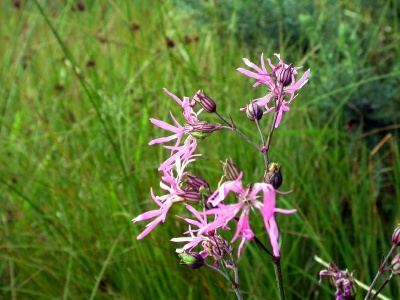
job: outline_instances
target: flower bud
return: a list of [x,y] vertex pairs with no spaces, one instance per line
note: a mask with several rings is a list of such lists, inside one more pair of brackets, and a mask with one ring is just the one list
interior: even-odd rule
[[252,121],[259,120],[262,118],[263,114],[263,112],[261,108],[256,102],[252,101],[247,107],[246,114],[248,118]]
[[185,253],[178,254],[178,255],[181,259],[181,264],[183,264],[193,269],[197,269],[203,266],[204,264],[204,259],[201,254],[194,252],[189,252]]
[[288,65],[290,66],[285,67],[283,64],[280,71],[277,77],[277,81],[280,85],[285,86],[291,85],[293,72],[292,64]]
[[187,187],[191,188],[194,190],[199,191],[201,187],[208,189],[209,189],[209,183],[205,180],[197,176],[191,175],[190,174],[186,175],[187,179],[185,181]]
[[193,98],[197,103],[199,103],[204,110],[209,113],[214,113],[216,110],[216,103],[211,99],[201,90],[199,90],[195,95]]
[[394,231],[392,237],[392,243],[397,246],[400,246],[400,226],[398,226]]
[[220,163],[223,167],[224,175],[226,179],[231,181],[236,180],[239,176],[240,175],[240,171],[238,167],[234,164],[233,160],[230,157],[226,159],[226,162],[224,162],[220,161]]
[[178,196],[183,199],[184,202],[189,203],[197,204],[201,202],[202,200],[202,196],[198,191],[188,190],[179,190],[177,191],[176,192],[177,196]]
[[221,125],[215,125],[208,123],[204,121],[199,121],[194,124],[188,124],[187,126],[192,129],[191,133],[196,132],[204,134],[213,132],[214,131],[219,130],[221,129]]
[[271,163],[268,168],[268,173],[267,171],[264,177],[264,182],[267,183],[271,184],[275,189],[278,189],[281,185],[283,181],[283,179],[280,169],[281,171],[281,165],[277,163]]
[[399,275],[400,273],[400,253],[396,255],[391,262],[391,266],[390,267],[392,271],[393,275]]

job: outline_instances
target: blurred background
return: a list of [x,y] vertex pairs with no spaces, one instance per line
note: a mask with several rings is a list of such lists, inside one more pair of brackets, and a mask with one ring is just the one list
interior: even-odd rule
[[[259,138],[254,126],[237,111],[250,100],[265,95],[265,87],[252,88],[253,81],[236,71],[245,56],[258,65],[261,53],[267,58],[278,52],[286,62],[311,70],[310,82],[301,90],[274,136],[270,153],[271,160],[281,163],[284,181],[280,190],[294,192],[278,197],[278,207],[298,209],[298,214],[278,216],[282,240],[282,267],[287,299],[334,299],[334,290],[326,281],[318,286],[318,272],[324,268],[314,260],[315,254],[328,262],[335,261],[339,268],[353,271],[356,278],[368,285],[372,282],[381,260],[391,247],[391,234],[399,222],[400,177],[399,172],[400,82],[399,1],[258,0],[238,1],[210,0],[206,1],[50,0],[10,0],[0,2],[0,279],[0,299],[222,299],[235,299],[235,295],[223,278],[207,269],[192,270],[180,265],[171,238],[180,236],[187,226],[173,216],[182,212],[182,207],[173,207],[166,222],[141,241],[135,239],[145,227],[145,222],[131,224],[132,218],[155,207],[150,195],[151,186],[160,195],[158,165],[168,157],[168,152],[159,145],[147,146],[148,141],[166,134],[148,122],[151,117],[169,122],[169,110],[179,117],[180,109],[162,90],[164,86],[179,97],[192,96],[201,88],[217,103],[219,112],[225,116],[231,115],[239,129],[255,140]],[[201,141],[198,153],[203,153],[192,171],[216,185],[222,174],[219,162],[230,155],[249,181],[260,181],[263,175],[263,157],[232,133],[218,132]],[[249,243],[239,261],[240,287],[245,299],[277,299],[273,263],[253,243]],[[400,283],[397,277],[382,293],[391,299],[400,298]],[[252,225],[258,237],[269,246],[262,220],[254,216]],[[209,122],[219,122],[211,115],[206,117]],[[364,299],[364,291],[359,289],[358,299]]]

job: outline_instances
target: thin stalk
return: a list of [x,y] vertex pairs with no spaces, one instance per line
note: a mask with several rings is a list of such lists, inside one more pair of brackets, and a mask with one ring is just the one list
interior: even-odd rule
[[[243,300],[243,298],[240,292],[237,282],[232,282],[228,275],[219,269],[215,267],[204,262],[204,266],[219,273],[221,275],[228,281],[231,282],[232,286],[233,289],[236,295],[238,300]],[[236,278],[236,275],[235,276]]]
[[395,250],[398,247],[395,245],[394,244],[388,254],[384,260],[380,265],[378,272],[375,277],[372,283],[364,300],[368,300],[372,292],[372,290],[375,286],[377,282],[380,277],[385,271],[384,267],[389,259],[389,258]]
[[277,283],[278,287],[279,299],[281,300],[285,300],[285,295],[282,276],[282,271],[280,261],[280,257],[275,257],[274,260],[274,267],[276,278]]
[[272,138],[273,133],[275,129],[275,125],[277,120],[279,111],[283,100],[284,94],[283,90],[284,88],[285,87],[281,86],[278,99],[276,103],[274,119],[272,123],[272,125],[270,131],[268,135],[267,141],[265,146],[267,151],[269,150],[269,148]]
[[379,294],[387,284],[388,283],[389,283],[394,276],[392,273],[382,284],[376,292],[371,299],[372,300],[376,299]]
[[268,149],[265,149],[266,143],[263,132],[262,131],[259,122],[259,120],[255,119],[255,122],[258,130],[261,137],[263,147],[263,151],[262,151],[264,159],[267,172],[268,172],[269,160],[268,153]]
[[238,130],[234,124],[232,124],[224,118],[216,111],[214,113],[226,124],[228,125],[228,128],[224,127],[222,128],[227,129],[234,131],[237,134],[243,139],[251,144],[258,149],[260,149],[260,147],[253,141],[245,135]]

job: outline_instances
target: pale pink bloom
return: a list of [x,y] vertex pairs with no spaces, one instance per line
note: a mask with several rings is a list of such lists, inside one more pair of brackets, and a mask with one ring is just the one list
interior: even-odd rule
[[197,113],[194,112],[193,108],[196,104],[195,100],[194,99],[190,100],[190,98],[185,96],[183,100],[180,99],[165,88],[162,90],[172,98],[179,104],[183,111],[184,119],[185,117],[186,122],[190,124],[198,122],[197,115],[201,113],[202,109]]
[[187,165],[194,160],[190,157],[183,161],[178,157],[177,157],[173,166],[176,171],[176,176],[174,176],[174,168],[167,171],[163,170],[162,180],[160,183],[160,187],[168,193],[162,196],[155,196],[151,188],[151,196],[155,203],[159,206],[159,210],[152,210],[144,213],[138,216],[132,220],[133,223],[147,220],[156,217],[158,217],[154,220],[146,225],[146,229],[136,238],[141,239],[151,232],[160,222],[164,223],[168,212],[172,205],[175,203],[185,201],[179,194],[183,191],[180,187],[180,183],[182,182],[182,178],[188,173],[183,171],[187,166]]
[[[170,115],[174,125],[169,124],[163,121],[151,118],[150,122],[162,129],[172,132],[173,135],[157,138],[149,142],[149,145],[164,143],[176,140],[174,146],[163,146],[166,148],[171,150],[171,157],[159,167],[159,171],[166,168],[168,169],[177,156],[184,158],[184,156],[191,155],[195,150],[197,146],[196,137],[203,134],[210,133],[216,130],[220,130],[223,126],[219,125],[213,125],[203,121],[198,120],[197,116],[201,113],[202,109],[197,113],[192,110],[196,103],[195,100],[190,100],[187,96],[182,100],[164,88],[164,91],[179,104],[182,109],[186,124],[183,126],[179,123],[170,111]],[[179,146],[184,135],[190,135],[185,141],[183,146]],[[185,153],[189,150],[190,154]]]
[[[272,64],[271,59],[267,59],[269,66],[272,70],[268,72],[265,66],[263,53],[261,56],[261,69],[256,65],[245,58],[243,60],[246,65],[254,70],[255,72],[247,70],[242,68],[238,68],[238,71],[247,76],[255,79],[258,81],[252,86],[255,87],[261,84],[266,84],[269,88],[269,92],[266,96],[253,100],[260,106],[266,108],[265,114],[273,110],[277,110],[277,120],[275,124],[276,129],[279,125],[282,118],[283,112],[287,112],[291,109],[288,106],[297,95],[295,94],[297,90],[301,89],[303,85],[307,83],[310,70],[309,68],[296,83],[295,76],[299,73],[296,71],[302,67],[293,67],[284,63],[279,54],[274,55],[280,60],[277,65]],[[291,73],[291,83],[287,86],[282,86],[277,80],[277,78],[282,71],[290,67]],[[273,105],[269,107],[268,105],[271,99],[275,100]],[[287,94],[291,95],[288,101],[285,100],[285,95]],[[241,111],[245,111],[247,108],[241,108]]]
[[138,216],[132,220],[133,223],[150,219],[157,217],[156,219],[146,225],[146,229],[141,233],[137,236],[138,241],[150,233],[160,222],[164,223],[166,218],[166,216],[169,210],[174,203],[174,201],[165,202],[159,201],[158,196],[154,196],[153,191],[151,188],[151,195],[153,199],[160,208],[161,209],[146,212]]
[[261,55],[261,68],[260,68],[255,64],[250,61],[246,58],[243,58],[244,63],[249,67],[255,70],[256,72],[257,73],[248,70],[246,69],[240,68],[236,69],[241,73],[249,77],[256,79],[258,81],[252,86],[255,87],[261,84],[267,84],[268,86],[272,86],[275,84],[273,78],[274,72],[273,72],[275,67],[273,65],[272,69],[274,69],[270,72],[267,71],[265,65],[263,52]]
[[[208,240],[207,234],[208,232],[204,233],[204,235],[198,234],[201,229],[207,225],[207,216],[199,212],[189,205],[185,205],[188,210],[195,216],[197,220],[186,218],[178,217],[184,220],[191,225],[196,227],[199,229],[193,229],[189,225],[189,231],[183,233],[191,235],[188,237],[184,237],[174,238],[170,241],[177,242],[189,242],[181,248],[176,249],[177,254],[178,253],[191,252],[193,248],[194,248],[200,243],[204,242]],[[200,254],[201,254],[203,258],[207,257],[209,253],[203,250]]]
[[[206,214],[215,214],[216,220],[201,229],[199,233],[219,228],[223,228],[227,226],[228,222],[238,216],[237,229],[232,241],[233,242],[241,236],[242,240],[238,254],[240,255],[245,240],[249,240],[253,239],[254,235],[250,227],[249,220],[250,212],[255,209],[259,210],[263,218],[265,226],[269,236],[271,245],[273,250],[274,256],[279,257],[280,255],[278,240],[279,234],[274,215],[277,212],[287,214],[296,212],[296,210],[288,210],[276,208],[275,190],[272,185],[264,183],[255,183],[252,187],[248,186],[243,186],[241,180],[243,175],[242,172],[236,180],[224,182],[217,191],[211,195],[208,202],[217,208],[206,211]],[[237,195],[238,202],[234,204],[225,204],[223,203],[230,191]],[[262,202],[257,198],[260,193],[262,194]]]
[[189,135],[182,146],[162,146],[165,148],[171,150],[171,155],[166,161],[161,164],[158,170],[160,170],[158,171],[164,170],[168,171],[174,167],[174,164],[177,158],[178,158],[183,161],[187,161],[190,157],[190,162],[195,161],[194,157],[197,157],[202,155],[200,154],[194,154],[195,151],[197,147],[197,139]]
[[172,119],[176,126],[171,125],[163,121],[151,118],[150,121],[152,123],[158,127],[160,127],[160,128],[174,133],[175,134],[169,136],[158,138],[155,139],[149,142],[149,145],[168,142],[177,139],[177,142],[176,142],[174,147],[177,147],[180,143],[182,138],[185,133],[188,133],[188,129],[180,125],[171,112],[170,111],[170,115]]

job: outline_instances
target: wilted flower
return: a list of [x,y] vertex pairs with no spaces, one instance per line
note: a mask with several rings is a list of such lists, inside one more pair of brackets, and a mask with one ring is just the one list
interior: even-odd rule
[[336,294],[336,300],[349,300],[354,299],[357,291],[357,285],[354,279],[353,274],[348,271],[349,270],[342,271],[332,262],[331,262],[328,269],[324,270],[319,273],[320,278],[319,283],[322,283],[323,276],[328,276],[332,285],[336,287],[335,296]]

